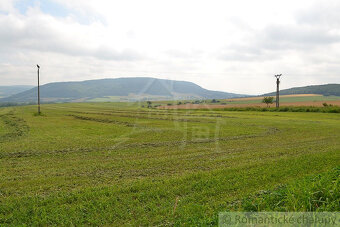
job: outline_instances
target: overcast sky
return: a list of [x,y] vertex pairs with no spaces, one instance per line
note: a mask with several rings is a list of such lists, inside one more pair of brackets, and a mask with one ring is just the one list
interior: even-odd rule
[[103,78],[136,77],[145,76],[194,82],[207,89],[247,94],[260,94],[275,90],[275,81],[274,74],[282,73],[282,88],[315,84],[340,83],[340,0],[334,0],[255,0],[208,0],[204,1],[196,0],[112,0],[0,0],[0,85],[36,84],[36,63],[41,65],[42,83]]

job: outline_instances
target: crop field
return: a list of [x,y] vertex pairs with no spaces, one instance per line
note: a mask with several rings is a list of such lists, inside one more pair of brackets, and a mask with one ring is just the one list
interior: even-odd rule
[[[43,115],[35,116],[36,106],[29,106],[0,108],[0,225],[8,226],[19,225],[84,225],[147,226],[218,225],[218,212],[243,209],[238,203],[263,191],[277,190],[281,185],[295,185],[299,180],[334,170],[340,163],[340,114],[332,113],[252,112],[193,110],[148,109],[136,103],[72,103],[68,104],[47,104],[42,106]],[[289,206],[281,206],[281,210],[298,211],[315,210],[314,202],[308,200],[306,205],[293,203]],[[333,203],[326,209],[337,210],[337,203]],[[337,172],[331,172],[329,176],[338,177]],[[328,201],[321,201],[327,207]],[[264,209],[274,209],[264,205]]]
[[[268,106],[264,103],[262,103],[263,97],[249,97],[245,98],[240,98],[230,99],[218,100],[218,102],[213,103],[210,101],[202,103],[197,104],[189,102],[185,103],[184,102],[179,105],[173,104],[175,105],[169,105],[164,101],[159,103],[161,106],[158,108],[165,109],[210,109],[236,107],[264,107]],[[322,107],[324,103],[340,106],[340,96],[327,96],[312,94],[298,94],[296,95],[284,95],[280,96],[280,106],[307,106]],[[271,106],[275,106],[274,102]],[[274,99],[275,102],[275,96]]]
[[[283,103],[305,102],[316,102],[321,101],[325,102],[330,101],[340,101],[340,97],[338,96],[326,96],[314,94],[298,94],[296,95],[281,95],[280,98],[280,102]],[[228,99],[225,100],[227,103],[242,104],[261,103],[263,98],[264,97],[252,97],[250,98],[246,98]],[[273,96],[274,98],[275,100],[275,96]]]

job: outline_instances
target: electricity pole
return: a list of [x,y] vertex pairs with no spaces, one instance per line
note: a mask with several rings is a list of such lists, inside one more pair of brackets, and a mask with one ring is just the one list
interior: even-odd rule
[[282,75],[283,74],[279,74],[275,75],[275,76],[277,80],[276,81],[277,86],[276,99],[276,108],[279,108],[279,90],[280,78]]
[[40,107],[40,78],[39,73],[40,67],[37,63],[38,72],[37,70],[38,78],[38,114],[40,115],[41,114]]

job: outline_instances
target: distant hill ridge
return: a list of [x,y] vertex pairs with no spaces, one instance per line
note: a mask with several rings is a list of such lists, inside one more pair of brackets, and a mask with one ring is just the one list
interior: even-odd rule
[[[326,96],[332,96],[330,95],[336,96],[340,96],[340,84],[327,84],[323,85],[315,85],[300,87],[296,87],[288,89],[285,89],[280,91],[280,95],[302,94],[318,94]],[[262,95],[265,96],[272,96],[276,94],[275,92],[271,92],[273,93],[269,93]]]
[[[77,82],[63,82],[51,83],[41,86],[41,96],[43,102],[64,102],[87,101],[92,101],[99,98],[112,97],[118,97],[120,101],[135,101],[143,99],[146,100],[155,100],[206,99],[222,99],[240,97],[244,95],[230,93],[224,92],[207,90],[192,82],[169,80],[146,77],[138,77],[136,78],[126,78],[108,79],[92,80]],[[22,92],[0,100],[0,102],[36,102],[37,90],[38,89],[34,88],[27,91]]]
[[6,97],[22,92],[30,89],[34,87],[35,86],[27,85],[16,85],[14,86],[0,86],[0,97]]

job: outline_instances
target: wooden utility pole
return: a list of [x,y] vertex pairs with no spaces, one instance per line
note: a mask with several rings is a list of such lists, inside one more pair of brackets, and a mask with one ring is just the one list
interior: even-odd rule
[[280,78],[282,75],[283,74],[279,74],[275,75],[275,76],[277,80],[276,81],[277,86],[276,99],[276,108],[279,108],[279,90]]
[[40,67],[37,63],[38,72],[37,70],[38,78],[38,114],[40,115],[41,114],[40,107],[40,77],[39,73]]

